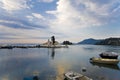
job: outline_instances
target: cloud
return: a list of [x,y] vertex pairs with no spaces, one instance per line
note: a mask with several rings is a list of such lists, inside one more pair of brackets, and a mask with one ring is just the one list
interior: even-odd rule
[[[19,43],[20,40],[25,40],[27,43],[27,41],[30,42],[35,42],[30,40],[36,40],[34,39],[38,40],[37,42],[40,42],[45,40],[47,38],[48,39],[50,35],[51,33],[52,35],[52,33],[46,30],[37,28],[35,29],[19,29],[6,26],[2,25],[0,25],[0,32],[1,36],[0,36],[2,40],[5,39],[8,41],[8,40],[13,39],[14,42],[14,40],[17,41],[17,39]],[[39,41],[39,40],[40,38],[42,40]]]
[[41,25],[33,24],[27,21],[19,20],[15,19],[17,20],[7,20],[3,19],[5,20],[0,20],[0,24],[3,25],[13,28],[22,29],[31,29],[40,28],[44,29],[47,28]]
[[59,32],[60,32],[64,34],[71,35],[73,32],[73,35],[75,30],[76,32],[76,30],[84,27],[88,27],[89,24],[89,26],[92,25],[100,25],[99,21],[93,17],[88,15],[83,8],[84,11],[78,11],[77,8],[72,5],[71,0],[59,0],[59,2],[57,4],[57,10],[55,11],[50,11],[52,12],[48,11],[47,13],[51,13],[56,16],[56,20],[55,18],[52,22],[51,20],[51,28],[56,31]]
[[27,4],[27,1],[30,1],[28,0],[1,0],[0,2],[2,5],[1,6],[4,10],[12,12],[10,11],[13,11],[18,10],[30,8],[29,7]]
[[40,14],[36,13],[32,13],[32,15],[36,18],[40,19],[44,19],[44,17]]
[[[119,25],[120,11],[120,1],[118,0],[57,0],[59,1],[51,0],[0,0],[0,12],[3,14],[0,14],[0,29],[2,33],[0,33],[5,35],[0,37],[5,39],[9,38],[13,39],[16,39],[20,37],[21,39],[26,38],[42,39],[47,37],[53,35],[57,36],[60,40],[66,40],[66,38],[67,38],[74,41],[79,39],[77,38],[80,37],[84,38],[89,37],[95,37],[94,30],[93,28],[99,27],[95,30],[97,30],[100,26],[103,30],[106,25],[108,26],[115,23]],[[3,29],[6,31],[5,32],[1,30]],[[90,31],[94,33],[90,34]],[[18,33],[13,33],[16,32]]]
[[[116,0],[112,1],[112,0],[103,1],[103,0],[98,1],[92,0],[73,0],[75,1],[71,0],[60,0],[57,2],[57,6],[56,10],[50,11],[46,11],[47,14],[51,14],[55,16],[57,18],[50,20],[51,25],[50,23],[50,25],[52,30],[56,31],[54,32],[59,32],[64,34],[67,35],[71,36],[71,35],[75,36],[73,35],[81,34],[80,30],[87,27],[92,27],[103,26],[107,24],[112,23],[110,22],[114,19],[115,21],[115,13],[111,13],[113,12],[113,9],[112,8],[120,1]],[[117,11],[115,12],[118,12],[120,9],[118,6],[116,9]],[[117,13],[116,13],[116,15],[120,15]]]
[[[49,23],[46,17],[42,16],[40,13],[31,13],[30,15],[26,15],[26,18],[27,18],[28,22],[30,22],[30,23],[34,23],[34,25],[33,25],[35,27],[35,24],[37,27],[39,26],[43,28],[49,28],[48,24]],[[43,27],[42,27],[43,26]]]
[[30,21],[34,23],[36,23],[34,21],[36,20],[38,23],[41,19],[41,21],[46,19],[44,18],[45,17],[40,14],[36,13],[31,13],[31,15],[26,15],[26,18]]
[[49,3],[55,1],[53,0],[39,0],[39,2],[45,2]]

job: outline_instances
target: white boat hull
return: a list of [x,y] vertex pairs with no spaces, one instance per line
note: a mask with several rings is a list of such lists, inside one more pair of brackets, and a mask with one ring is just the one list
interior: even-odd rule
[[88,77],[78,73],[74,72],[68,72],[64,74],[64,75],[67,80],[91,80],[93,79],[89,78]]

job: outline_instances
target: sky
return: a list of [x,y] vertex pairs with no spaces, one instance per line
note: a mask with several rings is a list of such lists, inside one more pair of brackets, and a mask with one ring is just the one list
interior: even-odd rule
[[62,42],[65,40],[68,40],[72,42],[76,42],[76,43],[82,40],[90,38],[98,39],[102,39],[112,37],[120,37],[120,0],[0,0],[0,43],[43,43],[47,41],[50,37],[54,35],[55,36],[57,41]]

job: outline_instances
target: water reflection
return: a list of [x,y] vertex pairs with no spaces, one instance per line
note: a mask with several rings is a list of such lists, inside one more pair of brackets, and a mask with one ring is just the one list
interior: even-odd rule
[[54,59],[55,53],[55,48],[52,48],[51,54],[51,58]]
[[47,52],[49,57],[49,54],[52,59],[54,59],[55,55],[55,48],[48,48],[48,52]]
[[103,64],[98,63],[94,63],[90,62],[93,66],[97,66],[101,68],[102,68],[102,67],[111,69],[120,70],[119,66],[117,64],[115,65]]
[[39,80],[38,76],[34,76],[33,79],[34,80]]
[[26,77],[22,80],[40,80],[38,76],[32,76],[30,77]]

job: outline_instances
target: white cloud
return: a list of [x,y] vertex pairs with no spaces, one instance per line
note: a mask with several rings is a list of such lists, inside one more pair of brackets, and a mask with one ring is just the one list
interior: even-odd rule
[[78,11],[72,4],[70,0],[58,0],[60,1],[56,4],[58,4],[57,9],[56,11],[46,12],[49,13],[53,13],[56,17],[56,19],[55,20],[51,22],[51,27],[54,31],[55,28],[55,31],[59,31],[65,34],[65,33],[68,34],[73,32],[74,34],[74,30],[78,29],[82,27],[88,27],[89,24],[89,26],[93,25],[91,26],[96,25],[100,25],[99,21],[93,17],[88,15],[88,14],[81,11]]
[[1,7],[7,11],[11,11],[10,12],[12,11],[24,9],[29,8],[28,4],[27,6],[27,1],[30,1],[28,0],[1,0],[0,3],[2,4]]
[[[34,41],[40,42],[48,39],[44,39],[44,37],[49,37],[51,33],[48,34],[48,30],[40,29],[39,28],[33,29],[21,29],[11,28],[6,26],[0,25],[0,34],[4,34],[0,36],[0,37],[4,37],[9,39],[5,41],[7,41],[12,40],[10,41],[14,40],[12,41],[16,40],[14,41],[19,42],[23,40],[24,41],[29,42],[27,43],[32,42],[34,43]],[[43,36],[43,40],[42,38]],[[42,40],[39,40],[40,39]]]
[[45,20],[45,17],[40,14],[36,13],[31,13],[31,15],[26,15],[26,18],[30,21],[34,21],[36,18],[38,23],[40,20]]
[[26,15],[27,20],[31,22],[29,23],[34,23],[36,25],[47,27],[48,27],[48,23],[49,23],[47,19],[39,13],[31,13],[31,15]]
[[39,0],[39,2],[45,2],[49,3],[55,1],[53,0]]
[[26,17],[29,21],[33,21],[33,18],[35,17],[28,15]]
[[33,16],[36,18],[40,19],[44,19],[44,17],[40,14],[36,13],[32,13],[32,17]]
[[[17,22],[13,21],[1,20],[0,19],[0,23],[10,24],[14,25],[13,24],[21,26],[21,27],[16,27],[15,25],[16,28],[22,28],[22,27],[24,28],[28,29],[26,28],[35,28],[32,26],[28,26],[20,22],[15,21]],[[13,27],[14,27],[14,26],[13,26]]]
[[113,12],[115,12],[120,11],[120,5],[118,5],[114,10],[113,8]]
[[50,23],[51,29],[55,31],[55,32],[59,32],[65,34],[63,35],[68,35],[72,36],[82,33],[78,31],[81,29],[87,27],[100,26],[104,25],[108,23],[110,23],[110,21],[114,18],[111,18],[115,15],[112,12],[111,8],[118,2],[118,0],[110,1],[112,0],[107,1],[104,5],[102,1],[101,2],[99,1],[100,2],[94,1],[93,3],[93,0],[73,0],[75,1],[71,0],[59,0],[57,3],[57,9],[53,11],[46,11],[46,13],[54,15],[56,18],[57,19],[50,20]]

